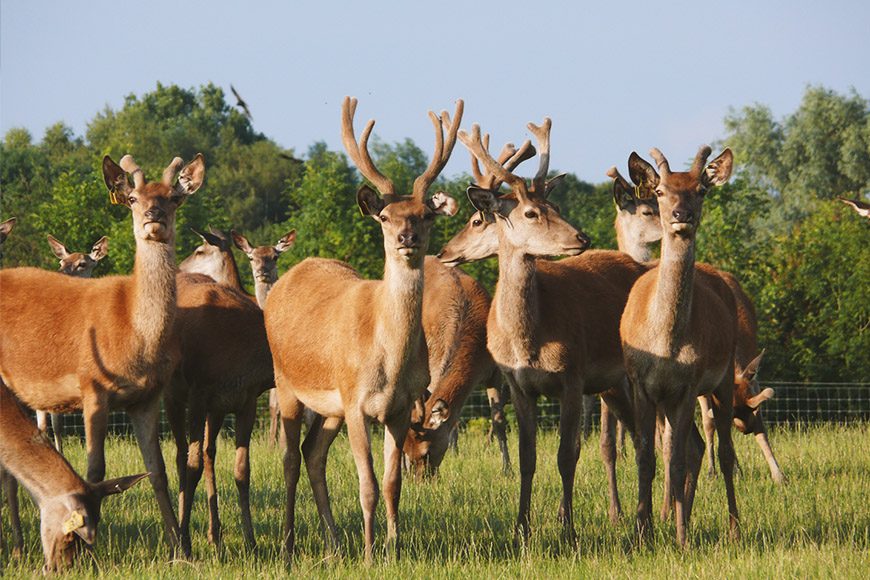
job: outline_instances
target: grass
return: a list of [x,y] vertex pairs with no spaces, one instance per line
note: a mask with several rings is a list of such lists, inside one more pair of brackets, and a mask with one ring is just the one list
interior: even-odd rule
[[[772,483],[764,459],[751,437],[734,436],[742,471],[736,483],[742,526],[742,541],[728,541],[726,505],[723,480],[702,477],[690,528],[690,548],[684,551],[675,547],[673,522],[657,523],[651,543],[637,547],[633,532],[633,508],[636,501],[636,471],[631,450],[618,468],[625,517],[615,527],[608,520],[605,476],[594,438],[585,445],[579,461],[575,489],[575,516],[579,549],[575,551],[560,540],[561,527],[555,518],[561,490],[555,460],[558,434],[541,431],[533,499],[531,540],[525,551],[513,548],[513,531],[518,495],[518,475],[503,475],[496,445],[488,445],[483,435],[471,430],[460,438],[460,451],[449,454],[436,481],[404,481],[401,508],[402,559],[387,562],[382,548],[371,568],[362,563],[362,520],[356,471],[345,435],[337,439],[330,454],[328,473],[333,509],[342,538],[343,558],[325,560],[318,519],[306,476],[300,482],[297,509],[298,556],[287,566],[280,551],[284,501],[281,453],[259,436],[252,444],[252,509],[259,550],[252,554],[244,549],[232,470],[232,441],[224,437],[218,451],[218,482],[225,548],[220,555],[206,540],[205,486],[200,483],[193,520],[193,560],[172,559],[151,488],[145,481],[124,494],[106,499],[94,554],[65,575],[70,578],[285,578],[288,574],[308,578],[547,578],[845,578],[870,576],[870,424],[801,426],[773,430],[772,443],[790,483],[780,486]],[[3,550],[0,568],[5,578],[38,577],[42,562],[37,511],[25,493],[22,508],[28,551],[20,562],[11,561],[8,546]],[[133,440],[112,437],[107,446],[108,478],[140,471],[143,463]],[[70,440],[65,449],[76,470],[85,472],[84,444]],[[174,447],[167,439],[162,447],[175,490]],[[378,510],[376,542],[382,543],[386,534],[382,501]],[[381,444],[376,431],[373,444],[377,473],[382,472]],[[510,442],[513,461],[517,456],[515,432]],[[4,536],[9,539],[8,522],[3,522]],[[660,505],[661,489],[654,499]]]

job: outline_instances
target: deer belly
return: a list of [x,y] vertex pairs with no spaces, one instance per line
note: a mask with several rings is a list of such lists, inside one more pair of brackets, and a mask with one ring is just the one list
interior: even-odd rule
[[4,373],[3,380],[25,405],[36,410],[59,413],[67,413],[82,410],[82,399],[77,374],[64,375],[50,380],[8,377]]
[[344,417],[344,409],[340,392],[334,389],[328,390],[310,390],[303,393],[294,391],[298,399],[308,408],[323,416],[332,417]]

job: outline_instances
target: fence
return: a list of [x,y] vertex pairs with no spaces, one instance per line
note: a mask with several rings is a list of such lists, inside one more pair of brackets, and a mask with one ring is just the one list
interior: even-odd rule
[[[767,425],[828,422],[845,423],[870,420],[870,383],[821,383],[763,382],[761,388],[772,387],[775,392],[774,397],[764,402],[762,407]],[[475,389],[464,406],[461,417],[461,427],[466,428],[488,428],[490,412],[485,390]],[[538,424],[543,430],[558,426],[559,410],[559,401],[543,398],[539,399]],[[131,433],[132,429],[126,412],[112,412],[109,419],[111,433]],[[257,430],[269,429],[268,397],[265,393],[259,400]],[[76,413],[65,417],[65,433],[85,434],[81,413]],[[595,398],[593,412],[593,425],[599,424],[600,402]],[[226,433],[230,433],[235,419],[230,415],[226,420]],[[510,425],[515,423],[512,408],[508,405],[507,412]],[[161,431],[168,433],[168,426],[161,412]]]

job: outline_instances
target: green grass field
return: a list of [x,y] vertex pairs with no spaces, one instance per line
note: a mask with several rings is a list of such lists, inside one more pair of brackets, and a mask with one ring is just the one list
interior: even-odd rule
[[[772,483],[764,460],[751,437],[734,436],[742,471],[736,482],[742,529],[741,542],[728,541],[726,500],[722,480],[702,477],[690,527],[690,548],[684,551],[675,546],[673,522],[658,523],[651,543],[637,547],[633,537],[636,473],[631,449],[618,467],[625,518],[614,527],[607,517],[606,481],[595,434],[585,445],[580,458],[575,487],[575,514],[579,550],[563,544],[556,516],[560,492],[555,456],[559,436],[551,431],[539,434],[538,465],[533,494],[533,534],[527,550],[516,550],[512,541],[519,484],[517,475],[502,475],[497,446],[488,444],[483,433],[474,429],[461,435],[458,452],[448,454],[438,478],[424,483],[405,479],[401,504],[402,559],[388,562],[382,548],[370,568],[362,562],[362,517],[358,499],[358,482],[347,439],[341,435],[332,447],[328,469],[333,510],[342,538],[344,557],[324,560],[321,532],[306,476],[300,481],[297,520],[298,556],[287,566],[280,551],[284,501],[281,453],[259,437],[253,441],[252,511],[259,548],[255,554],[244,550],[232,472],[233,452],[231,439],[222,439],[218,454],[218,479],[225,548],[220,554],[206,541],[205,485],[200,484],[193,520],[193,560],[172,559],[152,491],[147,480],[124,494],[106,499],[95,551],[64,577],[151,578],[372,578],[665,578],[870,578],[870,426],[800,426],[772,430],[771,439],[789,483],[781,487]],[[11,561],[8,545],[3,548],[1,569],[5,578],[39,577],[42,561],[36,509],[24,491],[22,510],[28,550],[21,562]],[[113,437],[107,445],[108,478],[142,471],[141,457],[133,440]],[[66,451],[77,471],[85,472],[84,444],[68,441]],[[165,439],[163,447],[173,492],[177,492],[173,444]],[[382,472],[381,441],[376,431],[373,446],[378,473]],[[382,501],[378,518],[378,547],[384,541],[385,523]],[[656,505],[661,501],[661,476],[656,478]],[[516,433],[511,434],[512,459],[516,462]],[[3,530],[7,543],[9,528],[4,515]]]

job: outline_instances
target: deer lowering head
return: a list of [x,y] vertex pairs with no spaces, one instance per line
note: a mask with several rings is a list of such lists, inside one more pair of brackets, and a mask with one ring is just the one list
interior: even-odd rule
[[59,272],[68,275],[84,278],[90,278],[98,262],[107,256],[108,249],[108,238],[104,236],[94,244],[89,254],[78,252],[72,253],[59,241],[49,234],[47,238],[52,251],[60,260],[60,265]]

